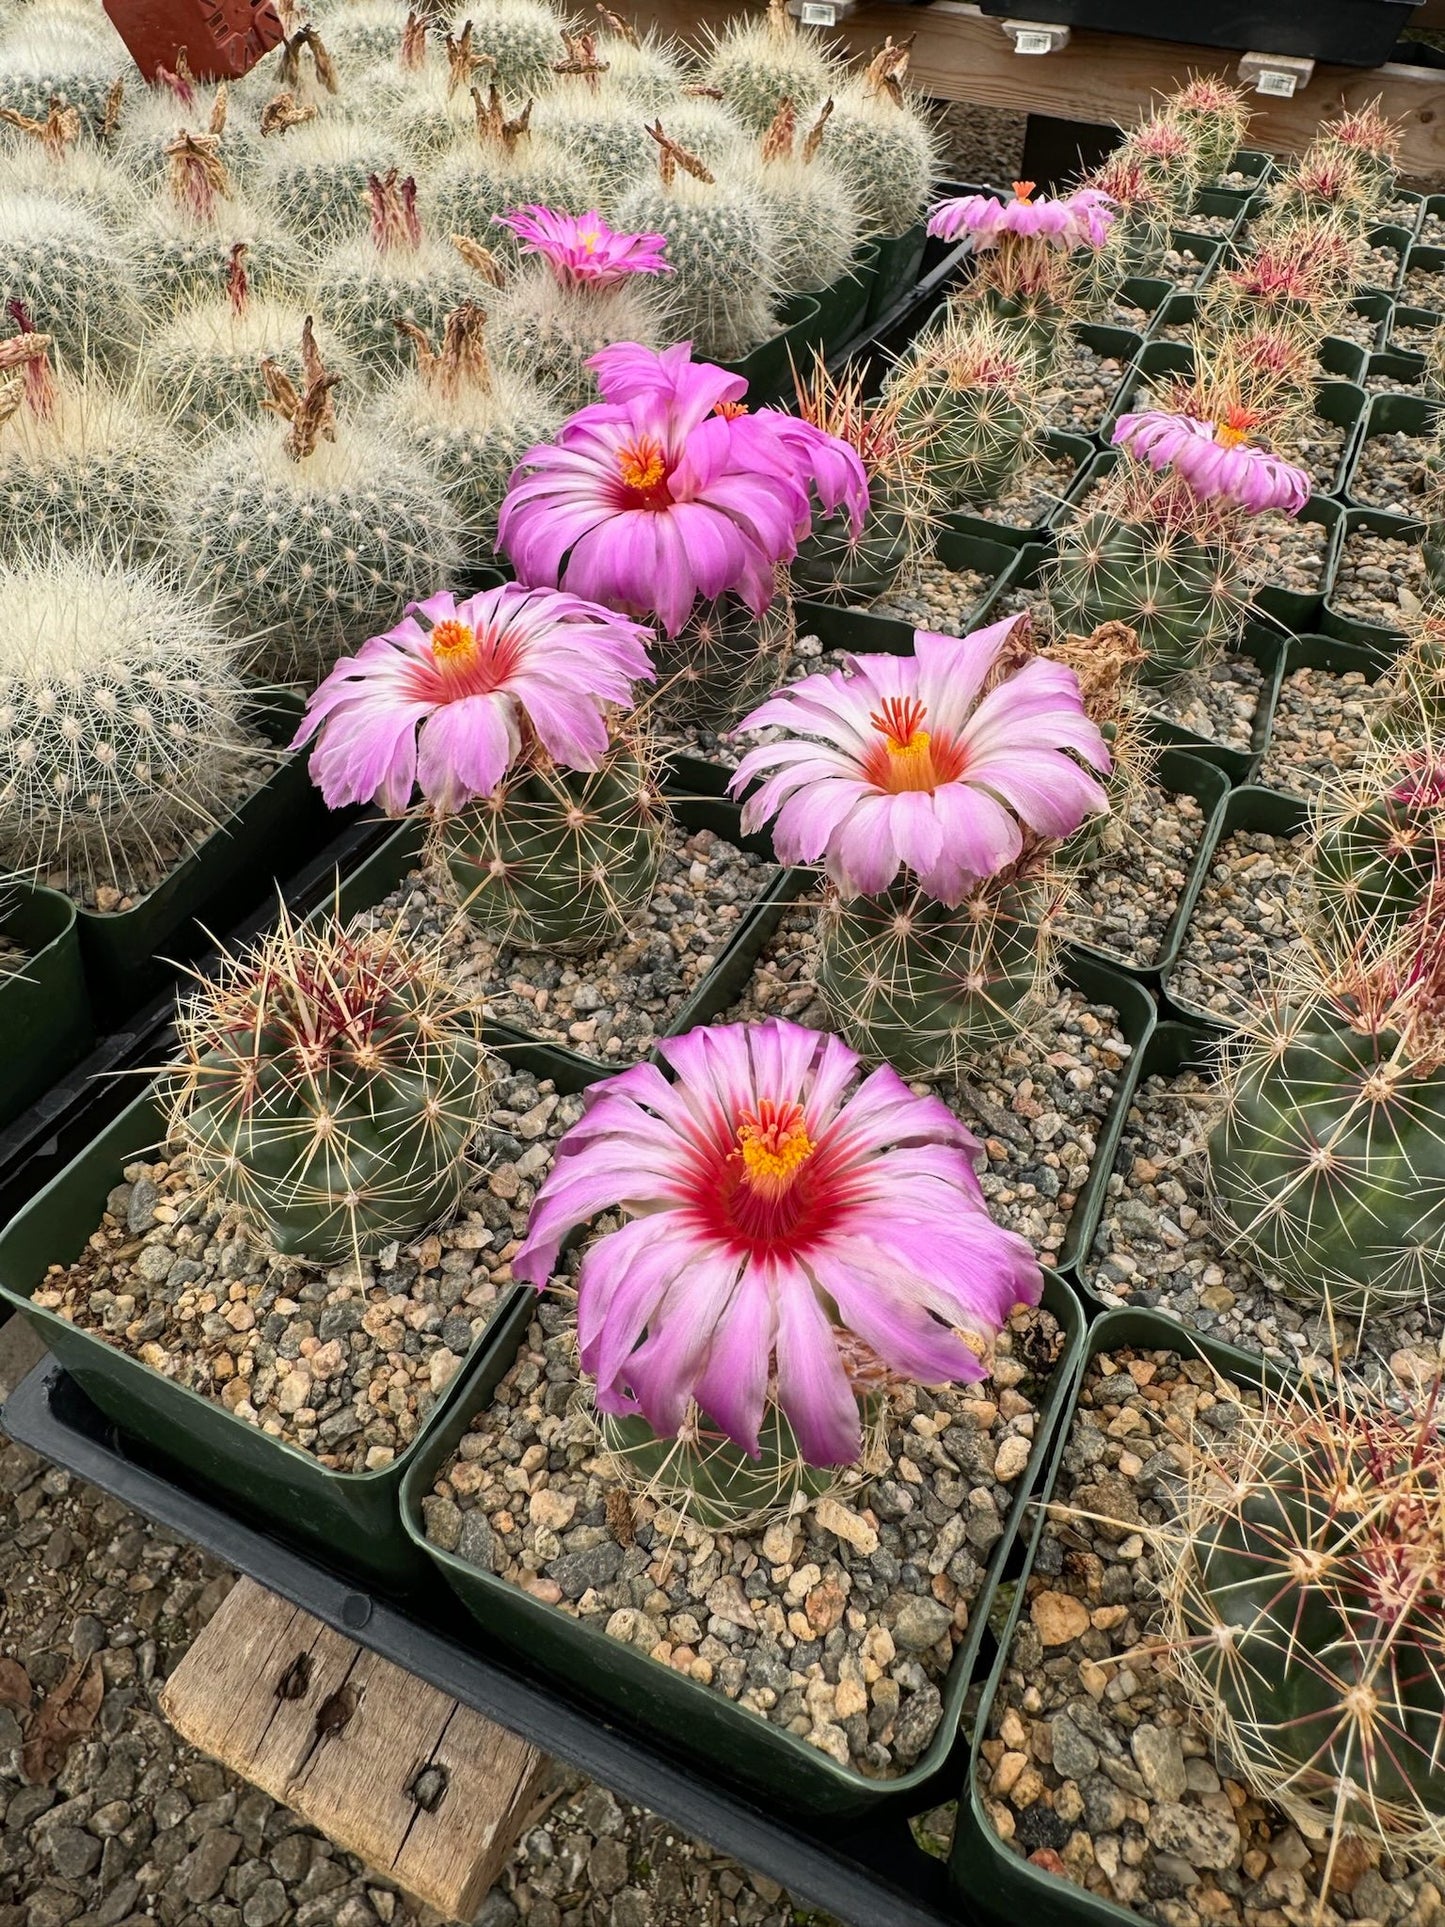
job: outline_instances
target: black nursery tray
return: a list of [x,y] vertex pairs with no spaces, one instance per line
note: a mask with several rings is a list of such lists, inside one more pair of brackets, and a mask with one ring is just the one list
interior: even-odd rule
[[[783,1815],[777,1800],[755,1802],[655,1743],[642,1740],[575,1688],[532,1677],[504,1652],[482,1645],[473,1623],[440,1586],[429,1589],[425,1615],[364,1591],[231,1512],[204,1491],[192,1489],[152,1470],[139,1447],[116,1431],[54,1361],[46,1359],[27,1377],[0,1411],[0,1421],[14,1439],[207,1551],[367,1647],[635,1801],[857,1927],[962,1927],[1001,1920],[1002,1895],[989,1880],[964,1903],[950,1895],[945,1865],[919,1848],[904,1817],[853,1817],[830,1824]],[[966,1748],[960,1743],[957,1776],[962,1781]]]

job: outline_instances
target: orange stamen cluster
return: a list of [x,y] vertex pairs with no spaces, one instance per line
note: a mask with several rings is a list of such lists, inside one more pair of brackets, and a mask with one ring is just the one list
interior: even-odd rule
[[917,791],[930,792],[961,775],[964,759],[960,747],[935,736],[922,727],[928,711],[917,697],[895,697],[884,700],[877,711],[871,712],[869,720],[879,732],[880,740],[872,746],[864,761],[864,777],[877,788],[891,794]]
[[1256,413],[1242,406],[1234,405],[1225,409],[1221,419],[1215,426],[1215,441],[1217,445],[1226,448],[1236,447],[1247,442],[1252,428],[1257,425],[1259,418]]
[[431,646],[433,655],[440,669],[454,673],[462,672],[471,665],[477,654],[477,638],[473,627],[454,619],[446,619],[436,624],[431,633]]
[[799,1171],[817,1148],[807,1133],[802,1106],[795,1102],[777,1103],[764,1097],[758,1101],[756,1112],[742,1110],[736,1136],[749,1189],[769,1201],[777,1201],[792,1188]]
[[619,449],[617,456],[618,472],[624,487],[640,498],[633,506],[660,510],[670,504],[671,496],[667,486],[667,467],[665,455],[660,443],[654,438],[647,437]]

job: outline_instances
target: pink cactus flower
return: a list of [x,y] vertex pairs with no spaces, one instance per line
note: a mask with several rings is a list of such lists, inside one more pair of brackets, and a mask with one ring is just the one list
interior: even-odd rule
[[1100,730],[1086,717],[1074,671],[1048,660],[1032,658],[979,698],[1019,620],[1011,617],[961,639],[917,630],[914,657],[875,655],[851,658],[847,671],[811,676],[772,696],[743,721],[741,729],[782,728],[790,737],[748,751],[731,781],[735,795],[766,778],[743,806],[743,824],[751,832],[773,818],[776,854],[787,864],[823,862],[829,876],[846,896],[884,892],[906,865],[924,891],[951,907],[1022,854],[1025,829],[1052,840],[1068,837],[1088,815],[1107,809],[1105,790],[1067,751],[1104,773],[1111,765]]
[[1256,418],[1247,411],[1231,410],[1220,424],[1157,410],[1122,415],[1115,428],[1111,441],[1158,471],[1171,468],[1200,500],[1219,498],[1256,514],[1275,508],[1297,517],[1309,499],[1311,484],[1307,472],[1247,442],[1247,435]]
[[673,273],[672,266],[662,256],[668,240],[662,234],[614,231],[596,209],[577,216],[533,204],[494,217],[496,222],[509,228],[522,241],[524,253],[543,255],[560,284],[608,287],[635,274]]
[[531,736],[557,763],[572,769],[595,770],[608,747],[607,707],[632,708],[632,683],[655,678],[646,647],[650,632],[610,610],[570,595],[508,583],[461,602],[445,592],[410,606],[398,626],[340,661],[313,694],[292,748],[317,738],[309,769],[329,808],[372,801],[394,815],[405,811],[418,782],[425,797],[446,813],[492,793]]
[[1063,197],[1032,200],[1033,182],[1015,182],[1015,199],[1005,202],[991,195],[973,194],[941,202],[930,211],[927,233],[950,242],[965,234],[972,236],[977,252],[998,246],[1005,236],[1035,237],[1063,250],[1104,245],[1115,217],[1113,198],[1099,190],[1085,188]]
[[746,381],[714,365],[692,362],[688,343],[661,354],[624,342],[593,358],[606,399],[577,412],[561,425],[554,442],[531,448],[518,465],[499,517],[499,543],[523,581],[562,588],[637,616],[656,617],[670,637],[682,630],[697,600],[735,594],[760,615],[774,596],[774,565],[791,559],[811,524],[813,487],[827,506],[836,482],[831,450],[739,411]]
[[678,1433],[691,1400],[740,1447],[756,1456],[770,1383],[807,1461],[820,1466],[852,1463],[862,1447],[858,1402],[839,1343],[854,1333],[892,1370],[924,1383],[983,1378],[978,1352],[1017,1305],[1038,1302],[1042,1277],[1027,1243],[989,1220],[976,1174],[979,1143],[936,1096],[915,1097],[891,1067],[858,1079],[860,1058],[836,1038],[777,1019],[754,1025],[703,1028],[659,1045],[677,1080],[644,1063],[589,1089],[537,1198],[513,1275],[542,1289],[570,1232],[602,1211],[620,1208],[630,1222],[598,1239],[583,1257],[578,1286],[580,1355],[603,1413],[641,1414],[661,1437]]

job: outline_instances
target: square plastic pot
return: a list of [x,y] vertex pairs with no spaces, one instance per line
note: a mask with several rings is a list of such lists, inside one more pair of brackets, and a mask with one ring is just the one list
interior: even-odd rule
[[1197,270],[1185,291],[1195,294],[1202,293],[1221,266],[1225,265],[1227,253],[1232,260],[1232,250],[1215,236],[1197,233],[1189,228],[1187,223],[1172,230],[1171,238],[1174,251],[1186,252],[1199,263]]
[[1401,338],[1407,330],[1422,329],[1433,335],[1445,320],[1445,313],[1428,308],[1397,302],[1392,304],[1389,318],[1383,330],[1379,345],[1403,353],[1420,351]]
[[[294,868],[319,848],[336,826],[312,784],[302,754],[284,755],[265,779],[161,883],[127,910],[109,913],[80,908],[77,919],[81,952],[91,999],[99,1022],[111,1025],[174,977],[169,965],[193,957],[206,942],[204,926],[229,927],[273,886],[279,848],[285,851],[285,868]],[[257,704],[249,720],[279,749],[293,738],[303,709],[299,699],[279,693]]]
[[1397,256],[1396,267],[1392,278],[1386,283],[1368,283],[1357,289],[1356,293],[1384,293],[1393,297],[1398,294],[1407,266],[1408,260],[1413,251],[1413,234],[1409,228],[1391,223],[1382,223],[1369,230],[1366,238],[1369,248],[1391,248]]
[[1204,187],[1198,193],[1184,225],[1192,232],[1199,232],[1192,224],[1198,216],[1220,217],[1229,220],[1231,224],[1226,231],[1210,236],[1217,246],[1226,246],[1235,239],[1248,219],[1254,192]]
[[[958,622],[962,632],[979,626],[987,612],[1010,587],[1028,578],[1040,552],[1031,547],[1018,548],[996,533],[987,536],[964,534],[944,527],[935,542],[934,555],[946,568],[984,573],[992,578],[980,592],[978,601]],[[816,634],[827,649],[845,649],[859,653],[906,653],[912,650],[915,623],[891,616],[874,614],[870,610],[814,600],[798,600],[795,616],[800,632]]]
[[[1437,404],[1419,395],[1397,394],[1375,394],[1370,399],[1351,453],[1342,488],[1343,498],[1350,507],[1360,508],[1378,506],[1358,500],[1353,492],[1354,477],[1366,447],[1371,440],[1386,434],[1402,434],[1420,440],[1422,461],[1429,451],[1437,433],[1439,412]],[[1407,511],[1385,508],[1384,513],[1399,515]]]
[[1349,305],[1352,312],[1374,324],[1375,333],[1370,345],[1372,349],[1388,346],[1388,337],[1397,306],[1391,296],[1371,294],[1353,297]]
[[428,1542],[423,1529],[422,1503],[475,1415],[487,1408],[523,1341],[536,1309],[534,1293],[511,1306],[482,1365],[410,1466],[401,1493],[402,1518],[418,1555],[428,1560],[476,1621],[479,1637],[525,1655],[528,1665],[574,1684],[628,1727],[662,1736],[708,1763],[717,1775],[777,1801],[782,1809],[841,1819],[926,1804],[927,1790],[939,1782],[957,1739],[964,1698],[974,1677],[993,1599],[1057,1417],[1072,1392],[1084,1332],[1079,1302],[1063,1279],[1049,1272],[1043,1302],[1064,1326],[1065,1347],[1041,1404],[1040,1421],[1028,1467],[1020,1478],[1003,1534],[989,1554],[987,1575],[943,1687],[943,1715],[937,1733],[916,1766],[893,1780],[873,1780],[835,1762],[806,1741],[620,1641]]
[[967,1917],[983,1896],[991,1916],[1000,1921],[1045,1921],[1049,1927],[1139,1927],[1151,1916],[1106,1900],[1027,1861],[999,1838],[989,1821],[980,1790],[982,1744],[989,1736],[990,1719],[1022,1612],[1068,1440],[1078,1386],[1090,1361],[1100,1353],[1122,1348],[1169,1351],[1204,1358],[1224,1376],[1241,1385],[1277,1388],[1290,1381],[1267,1360],[1199,1335],[1147,1308],[1108,1311],[1090,1326],[1069,1412],[1057,1430],[1047,1478],[1040,1492],[1035,1524],[996,1659],[978,1708],[966,1787],[961,1788],[949,1872],[960,1916]]
[[1334,605],[1333,597],[1340,575],[1345,548],[1352,533],[1361,528],[1410,542],[1424,542],[1426,523],[1383,510],[1352,507],[1337,521],[1334,537],[1329,574],[1330,588],[1320,625],[1323,634],[1330,638],[1355,643],[1385,660],[1397,653],[1404,639],[1404,630],[1386,623],[1372,623]]
[[[68,1264],[81,1253],[127,1163],[163,1142],[166,1116],[154,1092],[140,1095],[21,1210],[0,1235],[0,1299],[24,1315],[37,1334],[111,1421],[172,1467],[184,1467],[188,1482],[219,1495],[253,1518],[271,1524],[338,1571],[356,1574],[383,1590],[396,1591],[426,1574],[414,1546],[400,1526],[397,1495],[409,1464],[463,1391],[471,1363],[490,1342],[490,1329],[481,1336],[411,1443],[390,1465],[367,1473],[328,1470],[316,1457],[231,1414],[223,1405],[162,1375],[132,1355],[30,1302],[53,1264]],[[491,1049],[569,1092],[580,1088],[572,1062],[537,1045],[517,1045],[492,1037]],[[503,1294],[493,1325],[505,1317],[511,1294]]]
[[1190,795],[1198,801],[1205,817],[1200,840],[1189,866],[1184,887],[1162,939],[1158,955],[1148,965],[1135,965],[1113,952],[1080,942],[1080,949],[1097,956],[1116,969],[1151,984],[1172,966],[1203,882],[1217,836],[1218,826],[1231,793],[1228,775],[1216,765],[1178,748],[1163,747],[1153,770],[1153,781],[1169,795]]
[[[1393,292],[1397,298],[1397,320],[1399,310],[1430,314],[1445,311],[1445,248],[1415,241],[1408,249],[1402,262],[1400,277]],[[1422,300],[1417,291],[1407,285],[1408,275],[1416,267],[1437,278],[1438,296]]]
[[[1191,916],[1206,877],[1222,844],[1238,832],[1252,832],[1288,836],[1296,835],[1308,822],[1309,807],[1304,799],[1256,785],[1246,785],[1230,791],[1224,807],[1211,824],[1212,833],[1202,850],[1199,880],[1189,904]],[[1187,917],[1169,967],[1162,974],[1162,989],[1171,1013],[1181,1014],[1218,1037],[1231,1027],[1216,1014],[1194,1005],[1175,991],[1171,972],[1187,929]]]
[[944,528],[960,535],[970,536],[1019,548],[1048,543],[1054,522],[1065,509],[1070,495],[1092,462],[1096,446],[1087,435],[1048,428],[1039,437],[1039,449],[1050,458],[1067,458],[1073,463],[1069,476],[1055,503],[1040,522],[1024,527],[961,511],[950,512],[942,518]]
[[792,367],[804,368],[809,364],[811,347],[823,339],[818,300],[814,296],[799,295],[791,298],[785,307],[780,329],[739,361],[721,365],[748,381],[748,405],[757,406],[791,396],[793,391]]
[[[1361,672],[1369,683],[1376,682],[1388,665],[1390,657],[1365,644],[1355,643],[1324,635],[1291,637],[1285,645],[1266,737],[1266,750],[1273,734],[1274,719],[1283,685],[1290,675],[1303,668],[1322,669],[1340,674]],[[1294,796],[1294,792],[1278,791],[1281,796]]]
[[[877,272],[877,243],[869,242],[860,250],[851,270],[829,287],[809,296],[816,304],[818,345],[829,358],[854,341],[865,329]],[[800,360],[797,372],[806,374],[809,363]]]
[[874,273],[865,315],[867,324],[878,323],[907,299],[919,280],[923,268],[927,239],[925,223],[921,220],[898,237],[877,237],[872,244],[876,250]]
[[0,1032],[6,1043],[0,1066],[0,1129],[12,1122],[87,1053],[95,1034],[82,964],[76,907],[69,897],[39,886],[18,882],[0,886],[0,933],[25,953],[15,973],[0,977]]
[[[1386,397],[1393,396],[1410,399],[1418,399],[1425,366],[1425,356],[1417,352],[1385,349],[1372,352],[1368,358],[1368,377],[1371,382],[1382,381],[1389,383],[1389,388],[1383,392]],[[1374,400],[1381,399],[1381,391],[1372,391]]]

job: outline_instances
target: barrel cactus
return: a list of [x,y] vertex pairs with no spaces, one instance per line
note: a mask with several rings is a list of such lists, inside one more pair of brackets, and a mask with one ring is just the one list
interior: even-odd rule
[[178,1022],[181,1055],[170,1076],[170,1135],[220,1204],[235,1207],[275,1252],[321,1264],[363,1259],[445,1217],[456,1205],[472,1172],[467,1150],[485,1113],[492,1077],[483,1047],[481,1004],[453,986],[436,955],[409,943],[395,927],[352,933],[330,918],[296,928],[283,910],[277,931],[235,958],[182,1005]]
[[659,110],[670,138],[716,174],[725,174],[742,165],[756,139],[721,99],[715,98],[710,90],[694,88]]
[[1205,291],[1199,311],[1200,326],[1213,333],[1263,324],[1287,327],[1315,342],[1332,332],[1345,315],[1351,296],[1365,274],[1363,238],[1343,231],[1327,220],[1289,225],[1263,239],[1238,266],[1214,275]]
[[535,136],[566,155],[587,177],[591,204],[610,214],[654,164],[655,147],[647,132],[647,122],[637,105],[625,97],[603,94],[574,96],[567,93],[555,93],[538,101],[531,117]]
[[1324,149],[1337,152],[1351,163],[1367,182],[1377,207],[1382,207],[1392,192],[1399,165],[1403,134],[1403,125],[1384,115],[1378,98],[1360,107],[1345,111],[1320,125],[1318,143]]
[[1207,187],[1223,177],[1246,137],[1250,115],[1245,92],[1212,75],[1199,75],[1167,97],[1168,112],[1184,128],[1192,142],[1201,183]]
[[727,106],[755,136],[764,135],[786,98],[802,113],[816,108],[840,83],[843,73],[818,38],[800,29],[783,0],[769,0],[765,16],[739,16],[729,21],[707,48],[702,65],[703,80],[720,93]]
[[202,140],[231,181],[248,184],[262,163],[263,145],[255,112],[238,102],[225,82],[213,86],[196,83],[187,90],[191,97],[188,101],[163,88],[145,91],[135,87],[123,106],[114,146],[115,165],[148,197],[170,192],[177,173],[176,147],[185,135]]
[[521,101],[545,91],[552,83],[554,65],[565,56],[564,27],[567,18],[540,0],[471,0],[457,16],[471,22],[474,50],[488,61],[488,72],[506,97]]
[[58,357],[78,367],[91,358],[115,365],[124,364],[140,339],[142,320],[135,298],[133,265],[124,242],[95,215],[54,195],[0,193],[0,316],[13,316],[14,305],[22,306],[34,327],[52,336]]
[[1086,177],[1085,186],[1108,195],[1115,215],[1102,246],[1087,251],[1078,264],[1078,298],[1082,312],[1092,318],[1110,320],[1118,301],[1120,284],[1130,277],[1159,275],[1172,238],[1170,211],[1154,179],[1137,160],[1118,150]]
[[122,81],[128,63],[125,50],[107,21],[100,20],[95,33],[53,20],[28,21],[24,15],[0,39],[0,108],[34,121],[44,121],[52,105],[75,109],[86,132],[97,136],[114,119],[117,83]]
[[826,104],[811,126],[800,125],[791,103],[786,101],[758,147],[749,172],[774,226],[777,270],[784,294],[812,292],[831,287],[848,275],[858,243],[860,224],[856,204],[844,177],[818,154],[831,109]]
[[1033,358],[1006,326],[999,325],[985,312],[960,308],[912,344],[889,386],[900,402],[900,421],[923,441],[944,508],[952,510],[993,501],[1005,488],[1033,446],[1042,425],[1038,374]]
[[[597,57],[605,66],[604,90],[610,95],[625,98],[649,120],[677,101],[688,81],[678,50],[651,30],[640,37],[632,26],[615,13],[603,12],[604,30],[597,35]],[[565,81],[556,90],[562,91]]]
[[455,521],[437,478],[358,420],[336,423],[330,393],[340,377],[323,365],[308,322],[302,341],[303,377],[298,385],[276,363],[263,363],[267,409],[288,424],[284,436],[274,423],[261,423],[210,443],[177,483],[170,534],[173,553],[237,631],[255,645],[259,674],[314,677],[340,653],[383,627],[405,602],[435,586],[455,562]]
[[411,12],[405,0],[339,0],[339,4],[315,8],[315,24],[323,39],[327,55],[335,63],[341,87],[346,94],[353,79],[367,69],[398,58],[406,38]]
[[1445,747],[1423,732],[1406,743],[1383,741],[1351,775],[1327,778],[1313,804],[1310,864],[1315,899],[1330,942],[1352,944],[1377,940],[1389,924],[1419,913],[1445,872]]
[[155,570],[55,548],[0,567],[0,631],[6,639],[0,686],[0,859],[9,872],[36,868],[74,889],[124,878],[132,866],[150,862],[162,838],[205,836],[229,810],[236,772],[252,755],[243,723],[245,693],[235,643],[222,632],[203,602],[183,593]]
[[1303,223],[1328,220],[1345,232],[1362,235],[1379,216],[1373,184],[1353,157],[1344,151],[1316,143],[1287,168],[1268,186],[1265,206],[1255,233],[1262,239]]
[[581,215],[593,204],[593,186],[585,168],[559,148],[531,133],[531,108],[509,115],[495,86],[485,92],[473,89],[475,141],[461,144],[421,177],[419,203],[424,220],[437,235],[461,235],[505,253],[514,253],[509,232],[492,224],[513,208],[538,205]]
[[[78,138],[78,119],[71,110],[52,109],[43,123],[28,122],[8,149],[0,140],[0,182],[6,195],[52,197],[76,206],[110,230],[122,229],[138,218],[144,204],[142,194],[128,174],[118,168],[103,142]],[[7,130],[0,120],[0,136]]]
[[233,197],[222,203],[213,215],[204,219],[176,206],[160,204],[127,232],[126,239],[134,264],[134,285],[148,328],[165,325],[179,310],[229,296],[239,257],[248,295],[283,299],[298,293],[307,279],[307,259],[298,243],[262,212]]
[[656,652],[660,686],[650,712],[660,725],[673,728],[731,729],[749,707],[777,683],[791,652],[797,629],[785,570],[779,570],[778,594],[761,616],[755,616],[738,596],[730,595],[697,605],[678,634],[659,643]]
[[489,301],[492,340],[499,357],[516,369],[523,369],[567,411],[596,399],[595,384],[587,363],[597,352],[616,341],[633,341],[658,349],[672,337],[668,303],[652,288],[632,279],[607,288],[560,284],[545,263],[525,263]]
[[1191,210],[1200,185],[1195,136],[1191,128],[1167,111],[1150,116],[1127,136],[1120,153],[1141,170],[1175,218],[1183,222]]
[[365,232],[372,210],[367,188],[371,179],[408,171],[407,158],[399,143],[389,134],[335,116],[309,121],[268,139],[257,179],[257,194],[287,230],[313,249],[322,249]]
[[924,112],[902,85],[907,65],[907,50],[892,47],[891,42],[878,52],[861,78],[844,81],[830,90],[834,105],[825,127],[820,151],[823,159],[837,169],[853,193],[863,237],[898,237],[913,229],[923,216],[938,168],[938,139]]

